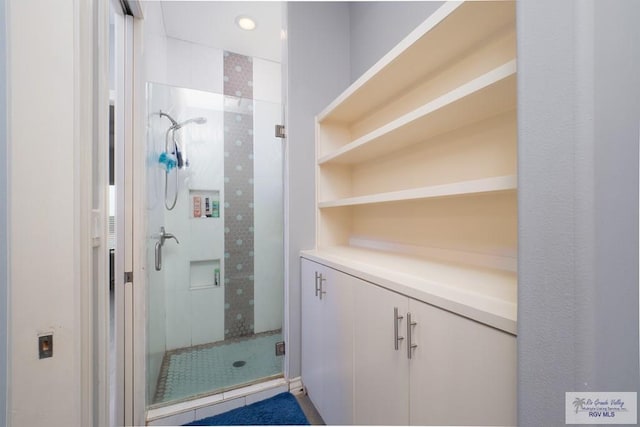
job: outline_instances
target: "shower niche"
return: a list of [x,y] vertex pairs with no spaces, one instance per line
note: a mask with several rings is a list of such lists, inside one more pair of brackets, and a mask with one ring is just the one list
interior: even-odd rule
[[190,290],[199,290],[213,288],[217,288],[221,286],[221,264],[219,259],[213,259],[209,260],[200,260],[190,261]]
[[220,218],[221,207],[220,204],[220,192],[216,190],[201,190],[191,189],[189,192],[189,198],[191,205],[189,217],[195,219],[213,219]]

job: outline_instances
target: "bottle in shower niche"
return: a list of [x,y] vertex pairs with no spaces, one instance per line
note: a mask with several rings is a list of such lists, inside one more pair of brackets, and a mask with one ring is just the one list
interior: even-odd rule
[[215,268],[214,273],[214,286],[219,287],[220,285],[220,270],[219,268]]
[[207,217],[211,217],[212,215],[211,210],[210,197],[205,197],[205,216]]
[[219,207],[219,201],[217,200],[213,200],[212,199],[211,204],[212,217],[217,218],[219,218],[220,214]]
[[193,217],[195,218],[199,218],[202,216],[201,203],[201,197],[199,196],[193,196]]

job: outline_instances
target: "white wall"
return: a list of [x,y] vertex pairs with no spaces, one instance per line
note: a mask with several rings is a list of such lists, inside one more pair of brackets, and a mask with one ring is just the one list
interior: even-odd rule
[[6,422],[7,396],[7,343],[8,307],[7,303],[8,275],[7,245],[8,241],[7,217],[8,205],[7,183],[8,167],[7,136],[7,126],[6,65],[6,28],[5,0],[0,0],[0,121],[0,425],[4,426]]
[[358,78],[444,3],[440,1],[374,1],[349,2],[350,56],[350,72],[351,82]]
[[[77,122],[77,79],[78,68],[74,30],[78,11],[76,1],[61,2],[9,0],[7,17],[8,79],[10,90],[8,106],[10,134],[8,162],[11,166],[9,178],[9,246],[11,250],[9,272],[11,317],[9,323],[11,340],[9,344],[10,364],[8,424],[13,426],[36,425],[62,425],[77,426],[81,424],[81,299],[79,255],[80,242],[78,214],[79,210],[78,190],[80,185]],[[54,333],[53,358],[38,360],[37,339],[41,333]]]
[[569,2],[541,1],[520,1],[517,10],[518,54],[519,177],[519,313],[518,329],[519,369],[518,376],[519,426],[558,425],[564,422],[564,392],[569,391],[639,391],[638,352],[638,148],[640,116],[640,30],[637,25],[640,9],[638,2],[585,0]]
[[289,362],[289,378],[300,376],[300,263],[299,250],[315,248],[315,165],[314,156],[315,116],[350,84],[349,71],[349,7],[347,3],[288,2],[287,7],[288,50],[283,56],[287,87],[286,124],[287,128],[288,164],[288,274],[289,285],[288,294],[289,340],[288,344]]
[[[594,136],[596,143],[594,154],[595,164],[595,254],[596,264],[595,281],[596,285],[594,307],[595,314],[596,382],[599,389],[622,389],[640,392],[639,342],[638,222],[640,114],[640,28],[637,23],[640,18],[640,3],[621,0],[610,2],[594,1],[595,29],[595,52],[594,111],[595,123]],[[612,333],[619,324],[629,325],[624,335]]]

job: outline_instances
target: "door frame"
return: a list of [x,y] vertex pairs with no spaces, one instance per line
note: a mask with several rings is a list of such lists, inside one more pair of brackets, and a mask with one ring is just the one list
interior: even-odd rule
[[111,384],[113,404],[110,425],[144,425],[144,414],[140,415],[136,389],[138,369],[134,360],[135,356],[142,346],[136,341],[135,306],[139,304],[136,290],[142,286],[141,274],[134,272],[135,247],[134,242],[134,170],[135,158],[134,149],[136,137],[134,116],[136,96],[135,91],[135,28],[137,20],[118,5],[114,5],[115,15],[115,94],[114,141],[116,204],[115,230],[116,240],[114,298],[114,335],[113,340],[115,348],[115,382]]
[[114,306],[113,317],[114,327],[111,339],[115,348],[115,359],[112,368],[115,372],[115,378],[111,386],[111,394],[112,404],[110,425],[127,425],[125,414],[127,392],[125,370],[125,316],[125,308],[126,292],[124,280],[124,271],[126,271],[125,243],[126,227],[125,202],[126,180],[124,163],[126,147],[126,128],[128,121],[126,111],[125,90],[127,75],[126,47],[127,43],[127,18],[123,10],[113,4],[114,18],[114,109],[114,182],[116,191],[115,222],[116,248],[114,260]]
[[[125,382],[128,393],[125,403],[126,425],[145,425],[147,412],[146,397],[146,357],[147,339],[146,332],[147,298],[147,221],[144,202],[146,198],[146,130],[147,118],[146,79],[143,44],[144,34],[144,9],[140,4],[140,0],[123,0],[128,2],[134,15],[131,19],[131,50],[127,70],[132,73],[132,85],[127,87],[131,109],[131,127],[127,130],[130,143],[127,153],[128,160],[125,167],[129,179],[125,180],[129,192],[126,216],[130,219],[127,237],[129,241],[131,269],[122,271],[132,271],[134,280],[127,292],[128,301],[126,314],[130,327],[126,329],[131,352],[126,352],[124,357],[125,365],[130,362],[131,370],[126,373]],[[290,343],[289,310],[289,247],[287,226],[289,206],[288,183],[289,160],[287,139],[283,139],[283,219],[284,225],[283,248],[284,253],[283,314],[283,337]],[[284,358],[283,371],[284,379],[290,381],[289,368],[291,355],[288,349]],[[283,94],[282,102],[282,122],[286,121],[286,113],[287,96]],[[286,88],[284,72],[281,76],[284,93]],[[286,1],[283,6],[286,11]]]
[[79,237],[76,274],[79,279],[80,359],[80,419],[83,425],[99,424],[104,426],[108,420],[109,395],[108,390],[108,287],[107,211],[108,165],[108,70],[109,52],[108,33],[109,17],[107,4],[98,0],[86,1],[75,0],[74,5],[74,74],[74,150],[78,167],[75,172],[77,209],[75,215]]
[[132,299],[131,328],[132,340],[137,337],[132,346],[131,363],[132,370],[131,375],[132,409],[133,425],[146,425],[146,350],[147,346],[146,327],[147,298],[146,294],[147,284],[146,266],[147,258],[147,249],[146,232],[147,226],[144,205],[146,198],[146,174],[145,161],[147,116],[146,115],[146,87],[143,57],[143,31],[144,27],[143,10],[138,0],[129,0],[129,4],[137,4],[132,13],[138,14],[132,20],[131,69],[133,74],[131,92],[132,141],[137,141],[131,147],[129,168],[132,200],[130,205],[132,222],[130,236],[131,240],[131,265],[135,281],[132,290]]

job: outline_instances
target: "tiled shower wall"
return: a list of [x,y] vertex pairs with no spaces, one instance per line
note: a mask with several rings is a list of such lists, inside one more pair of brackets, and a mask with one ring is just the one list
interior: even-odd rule
[[225,235],[225,314],[224,325],[225,339],[238,337],[252,334],[254,330],[254,195],[253,118],[253,66],[251,57],[224,51],[224,93],[225,97],[224,114],[224,181],[225,207],[224,211]]

